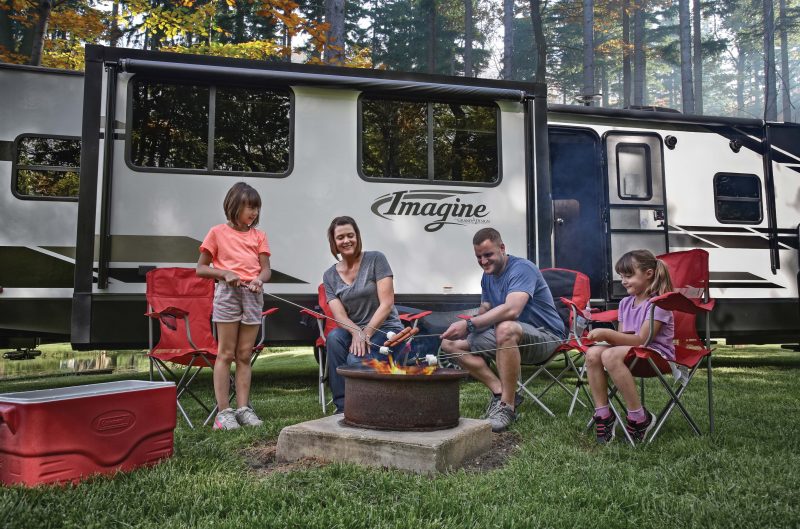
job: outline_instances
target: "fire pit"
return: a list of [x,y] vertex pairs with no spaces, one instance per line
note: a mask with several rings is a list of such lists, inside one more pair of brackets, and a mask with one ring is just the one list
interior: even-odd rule
[[428,431],[455,428],[459,423],[459,383],[468,376],[465,371],[443,368],[400,368],[400,373],[386,373],[377,371],[371,366],[348,366],[337,368],[337,372],[345,378],[345,410],[343,423],[350,426],[382,430],[415,431]]

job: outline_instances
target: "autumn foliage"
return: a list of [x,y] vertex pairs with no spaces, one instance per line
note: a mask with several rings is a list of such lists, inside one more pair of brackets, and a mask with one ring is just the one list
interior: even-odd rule
[[[83,48],[85,44],[106,44],[183,53],[192,53],[265,60],[320,62],[328,25],[320,20],[313,20],[300,12],[298,3],[291,0],[176,0],[119,0],[101,3],[96,0],[59,0],[48,2],[33,0],[5,0],[0,7],[0,61],[29,64],[36,45],[36,26],[43,27],[40,66],[83,70]],[[357,67],[371,67],[369,49],[353,48],[346,65]],[[303,54],[298,55],[298,44],[303,44]],[[51,9],[42,9],[46,3]]]

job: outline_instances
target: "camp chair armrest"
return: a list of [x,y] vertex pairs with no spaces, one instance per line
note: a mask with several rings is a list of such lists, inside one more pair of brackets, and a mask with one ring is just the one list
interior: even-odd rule
[[318,312],[314,311],[310,309],[305,308],[299,311],[301,312],[299,313],[304,314],[310,316],[318,320],[322,320],[326,318],[324,315]]
[[144,314],[146,316],[155,319],[159,319],[165,316],[171,316],[179,319],[183,319],[189,315],[189,312],[177,307],[170,306],[160,311],[152,311]]
[[399,315],[399,319],[405,322],[413,322],[431,314],[433,311],[427,310],[416,313],[412,314],[408,313],[403,313]]
[[676,311],[693,314],[707,313],[714,307],[715,300],[704,303],[700,300],[695,301],[678,292],[671,292],[652,298],[653,306],[657,306],[665,310]]
[[265,338],[266,332],[266,318],[279,310],[277,307],[273,307],[262,312],[261,315],[261,322],[260,337],[259,341],[255,344],[254,349],[262,349],[264,345]]

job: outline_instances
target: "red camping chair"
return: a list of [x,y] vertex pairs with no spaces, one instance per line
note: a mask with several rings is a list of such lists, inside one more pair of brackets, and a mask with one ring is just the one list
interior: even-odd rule
[[[709,424],[709,431],[713,434],[714,428],[710,336],[710,313],[716,303],[709,295],[708,253],[701,249],[669,253],[657,257],[667,265],[675,291],[653,298],[653,308],[650,313],[650,328],[653,328],[654,306],[674,312],[676,367],[645,346],[653,336],[649,336],[644,346],[631,348],[625,360],[633,375],[642,379],[641,390],[644,405],[644,378],[656,378],[668,396],[668,401],[657,417],[657,422],[647,442],[653,441],[676,406],[695,433],[700,436],[701,431],[683,404],[680,400],[704,358],[706,359]],[[696,329],[696,315],[705,315],[705,338],[701,340]],[[592,316],[593,321],[611,321],[616,319],[616,310]],[[612,398],[616,398],[617,388],[609,385],[609,403],[618,420],[622,421],[622,416],[613,405]],[[671,385],[664,376],[671,373],[679,375]],[[626,438],[633,444],[627,430],[623,428]],[[617,397],[617,401],[624,412],[624,406]],[[589,428],[595,423],[591,420]]]
[[[208,415],[204,423],[208,423],[216,411],[216,406],[211,408],[191,390],[190,386],[202,369],[213,367],[217,353],[217,344],[211,321],[214,287],[214,280],[197,276],[194,268],[158,268],[148,272],[146,276],[146,297],[149,309],[146,315],[150,318],[149,339],[150,377],[152,381],[154,365],[163,381],[173,380],[176,384],[178,409],[189,426],[193,429],[193,424],[180,401],[181,397],[188,395],[200,405]],[[266,316],[278,310],[274,307],[262,313],[261,338],[252,351],[251,365],[255,362],[263,348]],[[159,321],[160,335],[158,344],[154,346],[154,324],[155,320]],[[186,366],[180,377],[167,363]],[[235,387],[231,376],[231,399],[235,393]]]
[[[579,396],[581,387],[591,403],[585,387],[579,383],[575,388],[567,387],[561,379],[571,372],[581,381],[582,373],[574,362],[583,355],[579,350],[586,325],[583,313],[588,309],[590,297],[590,280],[585,274],[573,270],[558,268],[550,268],[540,270],[554,298],[555,305],[568,331],[568,338],[555,349],[549,358],[543,362],[535,365],[539,368],[527,379],[518,383],[518,390],[524,392],[550,415],[555,416],[541,400],[550,389],[557,386],[567,393],[571,399],[568,415],[571,415],[576,403],[586,406]],[[550,378],[550,382],[539,394],[534,394],[531,388],[532,384],[542,374]],[[563,356],[564,366],[556,375],[548,369],[548,366],[557,356]]]
[[318,312],[307,309],[302,309],[300,313],[315,319],[318,327],[319,335],[315,342],[314,349],[315,358],[318,364],[318,399],[324,415],[327,409],[327,400],[325,394],[325,386],[328,376],[328,366],[326,350],[326,343],[327,335],[338,326],[333,318],[333,314],[327,302],[324,285],[320,284],[318,287],[318,307],[322,314]]
[[[326,347],[326,340],[329,333],[338,326],[333,318],[333,314],[327,302],[324,285],[320,284],[318,288],[318,311],[313,311],[309,309],[302,309],[300,313],[315,319],[318,326],[319,335],[315,342],[314,349],[315,358],[318,364],[318,395],[323,414],[326,413],[328,402],[325,395],[325,386],[328,376],[328,367]],[[421,311],[420,312],[399,314],[401,321],[416,327],[420,319],[430,314],[432,311]]]

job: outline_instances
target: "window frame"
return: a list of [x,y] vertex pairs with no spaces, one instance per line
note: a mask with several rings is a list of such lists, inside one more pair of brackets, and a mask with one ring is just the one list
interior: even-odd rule
[[[239,83],[226,83],[187,79],[160,78],[138,74],[128,79],[127,86],[127,98],[124,159],[127,167],[136,172],[176,174],[189,174],[268,178],[286,178],[292,173],[294,165],[295,143],[295,94],[290,85],[254,85]],[[214,170],[212,166],[203,169],[152,167],[134,165],[132,158],[133,96],[134,85],[137,81],[189,85],[208,87],[209,91],[209,110],[206,125],[208,129],[208,145],[206,149],[207,159],[211,159],[211,155],[215,138],[215,125],[211,119],[215,117],[216,105],[216,92],[218,87],[227,88],[274,90],[283,90],[287,92],[289,97],[289,156],[286,170],[280,173]]]
[[[502,139],[502,112],[498,103],[494,101],[488,103],[465,100],[446,100],[433,98],[413,97],[399,97],[392,94],[370,93],[362,93],[358,95],[357,106],[357,171],[360,178],[368,182],[398,183],[418,185],[453,186],[462,186],[490,188],[499,186],[503,180]],[[432,150],[434,125],[432,117],[434,104],[449,104],[453,103],[485,107],[494,109],[496,118],[497,156],[497,179],[492,182],[479,182],[438,180],[427,176],[423,178],[389,178],[370,176],[365,173],[363,167],[363,102],[365,98],[369,100],[381,100],[397,102],[426,104],[427,124],[427,158],[428,166],[435,169],[434,160],[435,156]]]
[[[643,142],[621,142],[616,144],[615,149],[616,168],[617,196],[620,200],[643,202],[651,201],[653,198],[653,184],[652,157],[650,145]],[[620,166],[619,159],[620,149],[626,147],[642,147],[645,151],[645,162],[647,194],[646,196],[627,197],[622,195],[621,190],[621,183]]]
[[17,136],[13,141],[12,156],[11,177],[10,181],[12,195],[18,199],[25,200],[67,202],[77,202],[79,198],[79,194],[73,197],[59,197],[47,196],[27,195],[19,193],[17,189],[18,175],[20,169],[65,172],[72,170],[80,175],[80,157],[78,167],[27,165],[22,165],[18,164],[18,157],[21,142],[27,138],[62,139],[63,140],[77,140],[81,146],[82,151],[82,140],[81,136],[62,135],[37,133],[24,133]]
[[[715,217],[717,221],[723,224],[738,224],[757,225],[762,223],[764,219],[764,204],[762,188],[763,183],[761,179],[758,175],[751,173],[737,173],[728,171],[715,173],[713,180],[713,196]],[[758,198],[746,197],[720,196],[717,192],[717,185],[718,179],[723,176],[749,177],[756,178],[758,194]],[[720,218],[718,204],[720,200],[735,202],[757,202],[759,206],[759,216],[758,220],[724,220]]]

